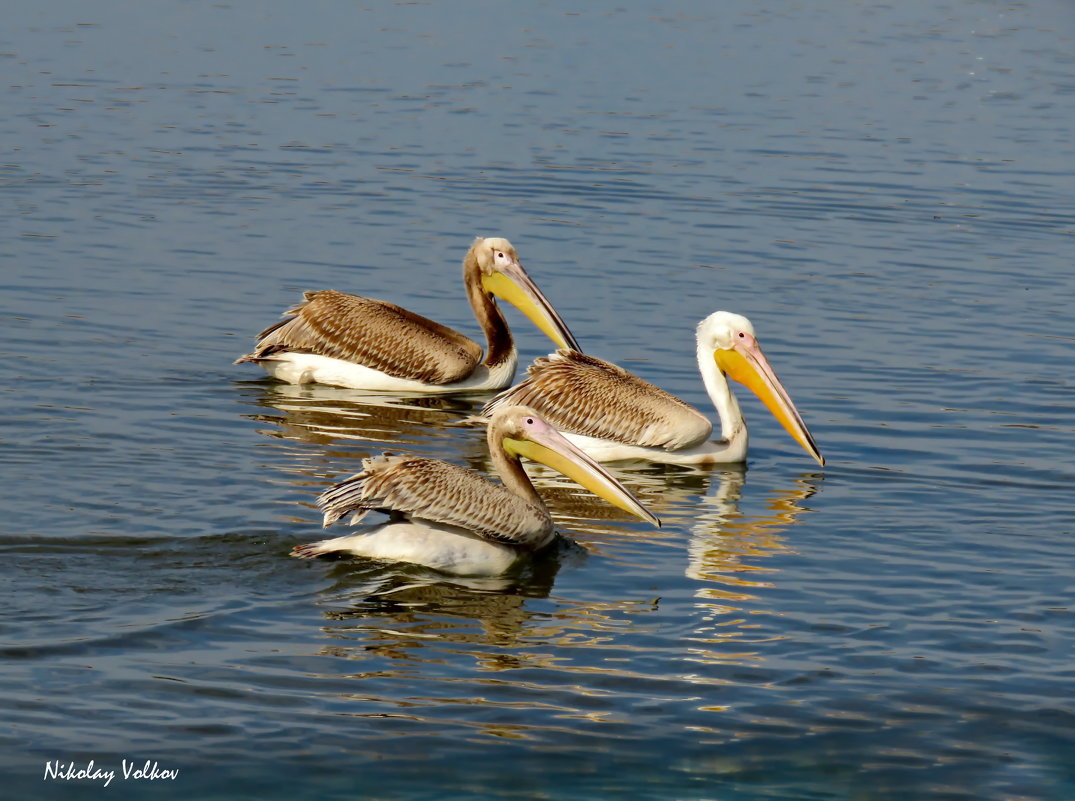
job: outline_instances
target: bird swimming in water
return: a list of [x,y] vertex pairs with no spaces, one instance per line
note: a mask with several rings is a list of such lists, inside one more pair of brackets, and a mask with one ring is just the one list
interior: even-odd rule
[[361,472],[325,491],[319,498],[326,528],[350,513],[352,524],[361,521],[371,510],[388,513],[390,520],[359,533],[299,546],[292,551],[293,556],[310,557],[332,554],[356,555],[386,561],[415,563],[456,575],[481,576],[500,575],[527,554],[542,549],[552,541],[555,531],[552,517],[520,463],[521,458],[533,459],[563,474],[610,503],[658,526],[660,522],[617,479],[567,440],[533,410],[521,405],[498,408],[489,422],[487,441],[492,461],[503,483],[496,483],[471,470],[441,460],[416,456],[387,454],[366,459]]
[[713,426],[706,415],[678,398],[609,362],[565,349],[537,360],[527,369],[528,377],[488,402],[481,413],[489,417],[502,407],[523,404],[532,407],[570,440],[597,461],[640,459],[679,464],[717,464],[741,462],[746,459],[748,443],[746,422],[729,384],[729,377],[751,389],[792,436],[822,467],[825,461],[799,413],[759,345],[751,322],[741,315],[719,310],[705,318],[696,329],[697,361],[704,385],[720,416],[721,439],[709,440]]
[[493,296],[514,304],[561,348],[580,349],[569,329],[522,267],[517,252],[507,239],[478,237],[467,252],[463,265],[464,286],[474,313],[486,336],[485,356],[480,345],[456,331],[391,303],[332,290],[307,292],[303,302],[288,310],[284,319],[261,332],[254,350],[235,361],[257,363],[276,379],[293,384],[318,383],[356,389],[404,392],[443,393],[501,389],[511,384],[517,367],[517,353],[510,330]]

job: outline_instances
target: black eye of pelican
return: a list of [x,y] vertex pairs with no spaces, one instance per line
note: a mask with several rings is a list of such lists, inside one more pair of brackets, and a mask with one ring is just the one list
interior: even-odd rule
[[504,258],[504,253],[502,252],[498,252],[497,255],[498,258]]
[[737,335],[741,338],[745,338],[745,333],[741,331]]
[[533,425],[534,423],[534,419],[532,418],[527,418],[526,420],[526,424],[529,425]]

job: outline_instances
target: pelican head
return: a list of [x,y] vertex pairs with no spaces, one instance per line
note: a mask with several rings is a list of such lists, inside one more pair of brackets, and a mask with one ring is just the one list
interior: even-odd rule
[[731,312],[717,311],[699,323],[697,334],[700,347],[712,351],[717,366],[721,373],[746,386],[756,394],[795,440],[824,467],[825,462],[813,438],[786,390],[768,361],[755,337],[753,326],[747,318]]
[[560,347],[581,350],[573,335],[545,297],[523,269],[516,250],[507,239],[496,237],[485,238],[478,237],[474,242],[464,263],[465,274],[475,264],[480,276],[480,284],[484,291],[514,305],[542,331]]
[[611,474],[569,441],[532,409],[525,406],[508,406],[497,410],[490,420],[487,437],[490,451],[501,450],[514,460],[524,457],[541,463],[561,473],[613,505],[657,526],[661,525],[659,519],[645,507]]

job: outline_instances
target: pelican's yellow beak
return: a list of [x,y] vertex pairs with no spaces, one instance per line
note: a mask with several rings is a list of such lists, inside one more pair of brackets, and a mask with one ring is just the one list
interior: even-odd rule
[[497,270],[491,274],[482,276],[481,282],[484,289],[515,306],[524,314],[544,333],[560,347],[581,351],[577,342],[566,325],[542,293],[518,263]]
[[724,374],[751,389],[762,401],[793,438],[824,467],[825,462],[815,442],[786,390],[775,373],[754,337],[745,333],[728,349],[717,349],[714,353],[716,364]]
[[528,439],[503,438],[503,447],[509,455],[527,458],[541,463],[561,473],[611,504],[659,527],[661,521],[644,506],[614,477],[582,451],[572,444],[550,425],[544,423],[542,429],[527,431]]

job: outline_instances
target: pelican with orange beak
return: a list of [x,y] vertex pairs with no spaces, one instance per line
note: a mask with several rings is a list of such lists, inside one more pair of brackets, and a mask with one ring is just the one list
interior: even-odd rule
[[503,389],[511,384],[517,367],[517,352],[507,323],[493,296],[513,304],[560,347],[578,350],[578,343],[555,310],[522,268],[517,252],[506,238],[476,238],[464,259],[463,274],[467,296],[488,343],[484,355],[481,346],[459,332],[388,302],[330,290],[307,292],[303,302],[288,310],[284,319],[260,333],[254,350],[235,361],[257,363],[276,379],[293,384],[317,383],[354,389],[400,392],[444,393]]
[[495,414],[502,406],[520,404],[531,406],[581,449],[598,461],[640,459],[679,464],[719,464],[745,461],[748,445],[746,422],[728,381],[728,377],[750,388],[791,435],[822,467],[825,462],[802,418],[756,340],[751,322],[738,314],[718,310],[697,325],[697,360],[705,387],[720,416],[722,438],[710,441],[713,425],[707,417],[687,403],[611,363],[576,352],[562,350],[533,362],[525,380],[498,395],[484,407],[483,415]]
[[554,521],[519,461],[530,458],[560,472],[608,502],[659,527],[660,521],[609,473],[550,426],[531,408],[504,405],[492,415],[487,432],[488,451],[504,484],[495,483],[473,471],[441,460],[414,456],[386,454],[364,460],[363,471],[325,491],[319,498],[326,528],[348,514],[353,524],[361,521],[371,510],[390,514],[389,521],[360,533],[298,546],[291,553],[299,558],[333,554],[354,555],[385,561],[415,563],[458,576],[491,576],[501,574],[526,555],[546,547],[554,538]]

